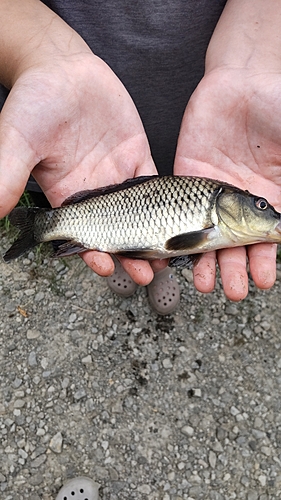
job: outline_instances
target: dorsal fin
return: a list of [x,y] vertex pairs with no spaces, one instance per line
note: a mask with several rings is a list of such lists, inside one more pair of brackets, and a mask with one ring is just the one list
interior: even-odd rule
[[159,176],[157,175],[150,176],[142,176],[128,179],[123,182],[119,184],[113,184],[103,187],[98,188],[91,190],[86,190],[78,192],[70,196],[64,200],[61,206],[65,206],[75,204],[93,198],[120,191],[136,185],[141,184]]

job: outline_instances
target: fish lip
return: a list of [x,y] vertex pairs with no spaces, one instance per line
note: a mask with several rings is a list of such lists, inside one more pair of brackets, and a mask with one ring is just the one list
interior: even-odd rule
[[281,217],[280,219],[275,229],[276,229],[277,232],[281,233]]

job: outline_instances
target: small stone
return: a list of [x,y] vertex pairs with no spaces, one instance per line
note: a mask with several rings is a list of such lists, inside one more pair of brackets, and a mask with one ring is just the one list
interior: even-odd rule
[[238,415],[240,412],[235,406],[232,406],[230,409],[230,413],[234,416]]
[[138,486],[137,490],[139,490],[137,491],[143,494],[146,495],[150,494],[151,490],[151,488],[148,484],[145,484]]
[[43,456],[43,454],[39,456],[35,459],[31,461],[31,467],[36,468],[40,467],[46,460],[46,458],[47,458],[45,454]]
[[164,368],[166,369],[170,369],[174,366],[173,365],[171,361],[170,358],[165,358],[162,363]]
[[248,339],[250,338],[252,334],[252,330],[250,330],[250,329],[246,327],[246,328],[243,329],[242,334]]
[[236,316],[238,313],[238,309],[236,305],[234,304],[229,304],[225,309],[225,313],[231,315]]
[[108,449],[109,443],[108,441],[102,441],[101,444],[102,448],[106,451]]
[[76,313],[72,313],[69,317],[69,321],[70,323],[74,323],[75,322],[77,318],[77,314]]
[[14,408],[23,408],[25,404],[25,401],[21,399],[18,399],[14,401]]
[[43,474],[37,473],[39,474],[31,475],[29,479],[30,484],[34,485],[32,486],[37,486],[41,484],[42,483],[44,479],[42,475]]
[[86,391],[82,388],[80,389],[79,389],[75,392],[73,398],[74,396],[74,399],[78,401],[79,400],[85,397],[86,397]]
[[223,448],[220,442],[219,441],[215,441],[217,442],[212,443],[211,448],[212,446],[212,449],[216,452],[221,453],[223,452]]
[[31,351],[28,357],[28,362],[29,366],[36,366],[37,364],[36,352],[35,351]]
[[87,357],[82,358],[82,363],[85,364],[91,364],[92,362],[92,358],[90,354],[86,356]]
[[16,306],[14,302],[9,302],[5,304],[4,310],[7,312],[14,312],[16,308]]
[[270,447],[264,446],[262,446],[261,449],[261,453],[262,453],[267,456],[270,456],[271,455],[271,451]]
[[181,432],[185,435],[189,437],[193,436],[194,432],[194,429],[190,426],[186,425],[181,428]]
[[262,428],[264,424],[263,425],[263,421],[260,417],[256,417],[254,421],[254,428]]
[[194,396],[199,398],[202,397],[202,392],[200,388],[196,388],[195,390],[194,388]]
[[69,385],[70,381],[68,377],[65,377],[62,382],[61,384],[63,389],[66,389]]
[[34,339],[38,338],[40,336],[40,332],[37,330],[28,329],[27,332],[27,339],[31,340]]
[[53,436],[50,441],[49,446],[49,447],[53,452],[58,454],[61,453],[62,449],[63,438],[61,432],[59,432]]
[[260,439],[264,439],[266,437],[266,433],[265,432],[258,429],[252,429],[252,433],[255,438]]
[[28,456],[27,452],[25,450],[21,449],[20,449],[19,448],[18,453],[21,457],[21,458],[26,459]]
[[45,296],[44,292],[41,291],[39,292],[35,295],[34,300],[37,302],[39,302],[43,300]]
[[41,360],[40,365],[41,363],[41,367],[45,370],[46,370],[48,366],[48,362],[49,363],[47,358],[45,357],[44,356]]
[[265,475],[261,474],[258,478],[259,481],[262,486],[265,486],[266,485],[266,481],[267,479]]
[[35,289],[27,289],[24,291],[25,295],[30,296],[34,295],[35,293]]
[[193,271],[190,269],[183,269],[182,272],[182,274],[186,281],[190,283],[193,283]]
[[179,470],[183,470],[185,467],[185,463],[183,462],[179,462],[177,465],[177,466]]
[[243,486],[248,487],[250,483],[250,481],[248,477],[244,476],[242,476],[240,481]]
[[16,378],[13,382],[12,384],[15,389],[19,388],[22,383],[22,379],[21,379],[17,377]]
[[211,465],[211,468],[215,469],[216,465],[216,459],[217,461],[216,453],[213,452],[215,451],[210,451],[209,454],[209,458],[208,456],[210,467]]
[[43,428],[39,428],[36,433],[37,436],[41,436],[45,435],[46,432],[45,431]]
[[247,500],[258,500],[259,495],[257,491],[250,490],[248,493],[247,498]]

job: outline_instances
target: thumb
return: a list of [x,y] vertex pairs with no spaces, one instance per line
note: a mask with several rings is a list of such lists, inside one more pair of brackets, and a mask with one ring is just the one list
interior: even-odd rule
[[5,216],[15,207],[24,191],[27,182],[31,171],[37,162],[35,158],[34,152],[23,136],[15,128],[5,124],[0,113],[0,118],[0,218]]

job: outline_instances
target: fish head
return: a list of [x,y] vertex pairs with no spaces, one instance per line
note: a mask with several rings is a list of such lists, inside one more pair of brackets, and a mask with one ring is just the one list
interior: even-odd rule
[[228,186],[222,187],[218,194],[216,201],[216,213],[220,230],[228,233],[229,237],[245,245],[264,241],[281,243],[281,214],[276,211],[272,205],[270,205],[266,199],[252,194],[234,187]]

